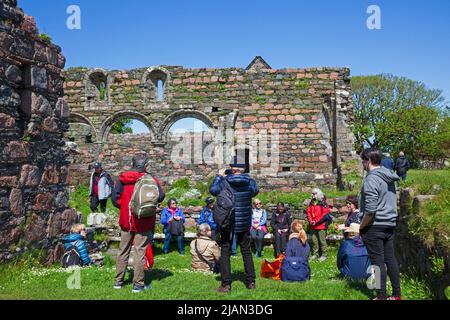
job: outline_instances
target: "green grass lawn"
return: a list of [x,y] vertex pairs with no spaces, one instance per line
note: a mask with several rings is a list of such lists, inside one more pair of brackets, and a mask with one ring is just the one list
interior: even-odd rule
[[[312,261],[311,266],[312,273],[311,280],[303,283],[285,283],[278,281],[259,278],[259,272],[262,259],[254,259],[257,276],[257,289],[250,291],[246,289],[243,282],[244,276],[242,257],[232,258],[232,267],[234,280],[231,294],[221,294],[214,292],[221,282],[218,275],[198,273],[190,271],[190,253],[186,247],[186,256],[182,257],[174,250],[165,256],[160,254],[162,245],[157,243],[155,251],[155,261],[154,268],[148,278],[151,279],[151,289],[143,293],[135,294],[131,293],[131,272],[128,273],[126,285],[121,290],[113,290],[113,286],[115,271],[114,263],[111,259],[107,259],[104,267],[90,267],[81,269],[81,290],[69,290],[66,284],[67,280],[72,274],[61,268],[55,266],[50,268],[38,267],[36,263],[28,261],[0,266],[0,300],[9,299],[73,299],[90,300],[107,299],[178,300],[191,299],[195,300],[228,299],[261,300],[366,300],[373,297],[373,292],[367,289],[365,283],[353,283],[337,278],[338,273],[335,264],[337,249],[331,247],[328,260],[324,262]],[[402,275],[402,291],[405,299],[431,299],[431,293],[424,283]],[[264,253],[271,261],[273,254],[272,249],[267,248]]]

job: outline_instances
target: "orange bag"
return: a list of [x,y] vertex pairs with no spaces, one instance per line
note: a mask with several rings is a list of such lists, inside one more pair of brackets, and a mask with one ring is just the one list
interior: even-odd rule
[[282,262],[285,257],[285,255],[281,254],[272,262],[268,262],[265,258],[262,262],[260,276],[263,278],[270,278],[276,280],[281,280],[281,266]]

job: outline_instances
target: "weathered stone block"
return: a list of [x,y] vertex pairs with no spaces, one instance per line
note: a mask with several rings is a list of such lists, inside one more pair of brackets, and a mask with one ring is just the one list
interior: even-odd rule
[[24,165],[22,168],[20,178],[20,182],[21,186],[28,187],[37,187],[39,184],[41,177],[40,169],[38,167],[30,165]]
[[40,241],[46,238],[46,225],[45,220],[38,215],[37,214],[33,214],[31,218],[31,221],[27,223],[24,234],[25,236],[25,240],[31,243]]
[[25,69],[23,73],[23,77],[24,85],[27,88],[31,88],[48,89],[48,79],[47,72],[45,68],[41,68],[34,65],[30,65],[25,68]]
[[10,209],[13,215],[18,216],[22,215],[24,211],[23,204],[23,198],[22,191],[19,189],[14,188],[16,189],[12,189],[9,197],[9,201]]
[[12,116],[2,113],[0,113],[0,128],[9,129],[9,128],[13,128],[15,125],[15,120]]

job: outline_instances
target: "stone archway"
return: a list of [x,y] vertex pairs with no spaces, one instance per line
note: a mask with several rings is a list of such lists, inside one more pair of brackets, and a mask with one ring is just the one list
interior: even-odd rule
[[145,124],[148,129],[153,141],[155,137],[155,129],[148,119],[144,114],[134,111],[121,111],[123,112],[118,112],[106,119],[103,123],[100,130],[100,142],[105,143],[113,125],[120,120],[129,118],[138,120]]
[[[71,129],[74,125],[80,125],[84,127],[83,132],[84,130],[86,143],[89,143],[98,142],[98,133],[95,127],[91,121],[85,116],[81,114],[75,113],[71,113],[69,117],[69,125]],[[75,128],[75,131],[79,132],[81,128]],[[70,129],[69,128],[69,133],[65,135],[69,138],[70,133]]]
[[168,138],[169,131],[173,124],[180,120],[184,118],[194,118],[199,120],[203,122],[208,128],[210,133],[214,136],[217,125],[214,124],[212,119],[206,114],[200,111],[194,110],[180,110],[171,114],[164,119],[161,125],[159,132],[159,139],[162,141],[167,141],[167,136]]

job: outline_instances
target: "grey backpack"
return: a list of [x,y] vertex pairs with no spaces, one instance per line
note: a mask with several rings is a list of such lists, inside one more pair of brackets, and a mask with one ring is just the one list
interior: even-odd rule
[[156,210],[158,206],[159,192],[158,185],[154,179],[150,174],[146,174],[136,181],[135,187],[129,205],[130,214],[134,214],[138,218],[146,218],[151,217],[156,215]]

